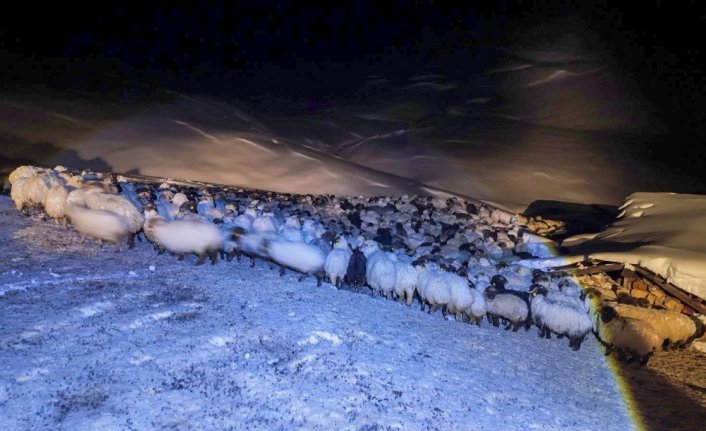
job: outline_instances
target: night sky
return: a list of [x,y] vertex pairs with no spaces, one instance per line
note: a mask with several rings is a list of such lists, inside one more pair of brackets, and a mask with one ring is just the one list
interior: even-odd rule
[[554,18],[569,16],[580,16],[614,53],[627,73],[636,76],[646,90],[658,82],[665,86],[664,98],[674,92],[683,95],[699,87],[703,61],[704,7],[695,2],[642,2],[639,6],[626,6],[624,2],[499,1],[487,6],[460,6],[451,2],[420,1],[358,2],[321,7],[306,7],[304,2],[224,2],[191,2],[186,6],[173,6],[174,2],[147,2],[130,5],[107,1],[85,6],[56,2],[38,7],[31,3],[19,4],[22,9],[3,14],[0,49],[24,57],[29,66],[32,60],[45,61],[50,58],[73,59],[96,58],[138,68],[184,73],[200,70],[217,75],[232,71],[267,66],[291,68],[298,64],[316,62],[324,69],[332,63],[369,63],[374,56],[395,58],[388,63],[399,65],[401,57],[412,64],[434,54],[455,55],[457,61],[470,51],[478,52],[490,46],[498,46],[520,37],[524,29]]

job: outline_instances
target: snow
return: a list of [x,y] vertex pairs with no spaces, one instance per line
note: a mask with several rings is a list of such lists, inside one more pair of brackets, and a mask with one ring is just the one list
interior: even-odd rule
[[300,283],[293,272],[281,277],[261,260],[252,269],[244,261],[194,267],[195,257],[183,260],[155,253],[147,242],[138,242],[133,250],[116,253],[110,248],[82,242],[74,231],[18,214],[7,197],[0,197],[1,240],[5,257],[0,276],[0,413],[3,429],[352,429],[393,429],[416,430],[447,429],[592,429],[621,430],[633,428],[626,405],[594,338],[587,340],[579,352],[572,352],[564,339],[540,340],[535,329],[515,333],[502,331],[485,324],[480,328],[420,311],[416,303],[411,307],[324,284],[318,288],[311,277]]
[[572,254],[644,267],[662,276],[682,289],[706,300],[706,196],[669,193],[636,193],[627,197],[622,207],[622,212],[613,224],[599,234],[581,235],[565,239],[562,245],[568,247]]

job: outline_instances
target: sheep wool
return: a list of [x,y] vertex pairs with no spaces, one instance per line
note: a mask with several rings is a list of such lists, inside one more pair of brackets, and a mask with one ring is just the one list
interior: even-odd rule
[[605,306],[598,311],[600,315],[597,319],[597,337],[606,347],[606,356],[616,349],[619,359],[629,362],[636,360],[642,365],[646,365],[649,359],[661,344],[661,338],[650,323],[637,319],[621,317],[613,307]]
[[21,178],[27,178],[32,177],[44,171],[42,168],[31,166],[26,165],[24,166],[20,166],[14,170],[10,173],[8,179],[10,184],[14,185],[17,180]]
[[177,220],[169,222],[158,215],[147,219],[145,223],[145,232],[155,243],[173,253],[181,256],[192,253],[198,255],[197,265],[204,263],[206,256],[210,257],[212,264],[216,263],[217,257],[216,253],[223,247],[223,236],[220,231],[215,225],[206,222]]
[[109,242],[115,245],[116,251],[120,251],[120,242],[128,236],[129,232],[127,224],[121,216],[107,211],[95,210],[73,205],[67,205],[67,212],[72,224],[81,235]]
[[579,350],[583,341],[592,328],[592,323],[590,318],[587,314],[582,302],[579,301],[578,307],[571,301],[565,301],[557,295],[572,299],[576,299],[565,295],[559,291],[549,293],[546,289],[538,285],[533,285],[531,304],[531,311],[533,318],[540,329],[540,337],[550,338],[550,330],[560,335],[565,335],[570,341],[569,346],[574,350]]
[[129,248],[133,248],[134,244],[134,235],[138,232],[143,229],[144,218],[141,212],[126,198],[122,196],[100,192],[102,191],[98,188],[90,187],[84,195],[84,202],[87,207],[93,209],[113,212],[123,217],[127,224],[131,235],[128,238]]
[[68,215],[67,213],[66,202],[68,195],[68,190],[62,185],[58,184],[51,187],[45,195],[43,203],[44,209],[47,215],[61,222],[65,222]]
[[12,186],[11,193],[11,197],[17,209],[21,211],[27,206],[34,207],[42,205],[46,195],[50,188],[56,185],[63,185],[63,182],[58,178],[51,175],[40,172],[33,176],[29,177],[21,177],[16,179]]
[[394,262],[382,251],[378,250],[371,255],[367,262],[367,281],[372,290],[388,299],[394,290],[396,271]]
[[[464,317],[468,318],[470,322],[480,325],[480,322],[487,311],[483,297],[474,289],[470,287],[465,279],[453,273],[443,273],[444,280],[447,285],[451,295],[448,305],[448,311],[455,314],[457,320],[462,321]],[[482,304],[474,304],[478,301],[482,302]]]
[[328,254],[324,265],[324,269],[331,283],[338,287],[344,281],[352,254],[347,242],[344,238],[340,238],[334,243],[334,247]]
[[692,319],[684,314],[670,310],[649,309],[626,304],[615,304],[614,308],[620,317],[643,320],[651,324],[661,339],[663,349],[683,347],[689,344],[696,338],[703,335],[703,324],[697,320]]
[[398,259],[398,260],[394,262],[395,270],[395,283],[393,289],[394,294],[400,302],[405,302],[409,307],[412,303],[417,284],[419,273],[418,271],[411,263],[402,261]]
[[492,287],[487,287],[484,292],[484,296],[488,312],[492,318],[493,326],[499,327],[499,318],[505,319],[509,322],[505,328],[507,330],[512,327],[513,331],[517,331],[522,323],[528,319],[529,308],[526,302],[521,298],[515,295],[507,293],[500,293],[499,290]]
[[295,243],[277,239],[279,240],[266,240],[264,246],[269,257],[275,262],[281,265],[305,274],[314,274],[320,272],[323,268],[326,257],[324,253],[317,247],[309,244],[301,243]]

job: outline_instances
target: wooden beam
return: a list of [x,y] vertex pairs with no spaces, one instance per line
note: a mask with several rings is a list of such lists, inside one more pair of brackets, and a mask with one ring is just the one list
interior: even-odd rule
[[[569,271],[574,275],[586,275],[607,272],[621,271],[624,267],[623,263],[608,262],[597,264],[582,268],[576,268],[577,264],[556,268],[555,268],[547,274],[554,274]],[[581,262],[585,264],[587,262]]]
[[687,293],[665,280],[660,276],[644,268],[638,266],[636,268],[636,272],[655,284],[693,309],[702,314],[706,314],[706,306],[698,300],[693,298]]

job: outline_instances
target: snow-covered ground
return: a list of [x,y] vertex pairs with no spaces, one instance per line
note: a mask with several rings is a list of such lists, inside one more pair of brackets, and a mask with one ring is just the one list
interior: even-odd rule
[[623,398],[595,340],[591,336],[579,352],[570,351],[565,340],[539,340],[536,329],[512,333],[485,324],[479,328],[394,302],[324,285],[317,289],[313,278],[300,283],[292,272],[281,278],[262,261],[252,269],[243,261],[196,267],[192,257],[181,263],[168,255],[158,256],[145,241],[132,250],[115,253],[112,247],[99,248],[95,243],[82,243],[76,233],[54,224],[21,216],[6,197],[0,197],[2,264],[0,274],[0,416],[3,429],[367,429],[586,429],[628,429],[633,426]]

